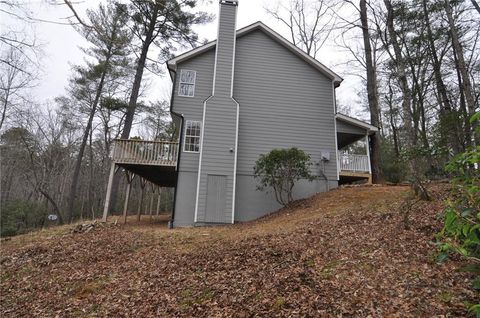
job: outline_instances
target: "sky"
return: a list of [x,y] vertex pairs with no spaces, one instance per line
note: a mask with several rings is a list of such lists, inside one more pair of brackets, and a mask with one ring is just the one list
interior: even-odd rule
[[[25,6],[37,20],[50,21],[48,22],[35,22],[32,27],[42,48],[41,61],[42,67],[39,80],[32,94],[38,102],[46,103],[65,93],[71,71],[72,65],[81,64],[84,58],[81,48],[86,46],[86,42],[68,23],[68,19],[72,14],[65,5],[50,5],[47,0],[24,0]],[[335,92],[340,105],[353,109],[350,113],[359,116],[359,98],[357,93],[360,83],[358,77],[351,74],[343,63],[349,59],[348,53],[333,44],[333,40],[323,47],[317,56],[318,60],[344,78],[344,82]],[[278,5],[276,1],[258,0],[239,0],[237,20],[237,29],[241,28],[260,20],[289,40],[289,33],[287,28],[267,13],[265,8]],[[146,72],[145,81],[149,83],[145,96],[147,100],[168,99],[170,95],[171,81],[167,74],[161,77]],[[200,39],[215,40],[217,33],[217,16],[213,21],[203,26],[197,26],[193,29],[199,34]],[[100,1],[94,0],[76,0],[75,6],[80,15],[84,16],[86,8],[95,8]],[[218,15],[218,0],[200,1],[199,9]],[[20,24],[16,20],[11,20],[0,11],[0,27],[5,27],[5,23]]]

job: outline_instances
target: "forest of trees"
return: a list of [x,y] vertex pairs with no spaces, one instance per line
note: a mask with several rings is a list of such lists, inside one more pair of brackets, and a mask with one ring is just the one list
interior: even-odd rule
[[[70,1],[56,0],[51,5],[65,5],[72,11],[71,26],[89,42],[83,49],[84,60],[75,62],[64,96],[55,96],[52,102],[39,105],[30,92],[40,78],[38,70],[41,59],[40,48],[27,27],[18,30],[3,28],[0,34],[0,81],[1,221],[2,235],[12,235],[50,224],[46,216],[53,214],[60,218],[54,222],[66,223],[79,219],[99,217],[106,191],[112,141],[116,138],[171,139],[174,130],[168,113],[169,99],[154,101],[148,99],[148,86],[143,80],[145,72],[159,76],[165,76],[164,63],[176,49],[186,49],[202,44],[192,27],[212,21],[213,16],[197,9],[197,0],[146,1],[140,0],[123,1],[109,0],[84,12],[78,12]],[[395,182],[411,181],[421,189],[428,180],[448,177],[443,167],[455,155],[479,145],[478,123],[469,120],[479,109],[480,85],[480,8],[476,0],[354,0],[283,0],[266,9],[266,13],[288,28],[291,41],[312,56],[321,59],[317,52],[328,43],[345,57],[344,65],[334,69],[340,74],[349,73],[360,76],[362,85],[357,92],[372,123],[380,128],[380,133],[370,140],[374,182]],[[27,25],[31,19],[16,1],[1,1],[0,5],[4,14],[9,14]],[[122,173],[117,172],[115,202],[120,203],[125,183]],[[133,189],[132,205],[138,204],[140,187],[136,179]],[[171,191],[164,191],[164,210],[168,210],[171,203]],[[349,111],[339,105],[339,111]]]
[[[50,5],[65,5],[73,12],[69,23],[89,44],[82,48],[85,58],[73,66],[64,95],[55,97],[49,104],[37,104],[31,90],[39,79],[40,49],[31,32],[5,28],[0,35],[1,63],[0,80],[2,115],[0,124],[1,140],[1,223],[2,235],[12,235],[50,224],[67,223],[78,219],[98,218],[103,207],[110,162],[112,143],[115,138],[172,139],[173,128],[169,113],[169,103],[165,100],[153,101],[147,98],[148,81],[143,80],[145,71],[161,77],[164,72],[162,66],[175,49],[187,49],[198,45],[198,37],[191,27],[211,21],[211,16],[196,9],[196,1],[177,1],[155,2],[133,0],[127,3],[111,0],[90,8],[82,15],[70,1],[58,1]],[[26,24],[34,18],[25,7],[15,1],[1,2],[3,13],[17,17],[19,24]],[[171,188],[162,191],[162,212],[171,210]],[[140,179],[134,179],[131,203],[139,205]],[[125,181],[119,170],[116,177],[116,188],[123,188]],[[48,215],[56,215],[57,219],[52,222],[48,220]],[[147,193],[144,200],[153,193]]]

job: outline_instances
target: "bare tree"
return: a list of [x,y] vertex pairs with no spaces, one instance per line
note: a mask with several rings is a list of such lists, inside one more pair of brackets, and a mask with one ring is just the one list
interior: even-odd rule
[[[468,113],[468,117],[472,116],[475,112],[476,108],[475,102],[475,98],[471,82],[467,64],[465,60],[464,54],[464,50],[462,45],[460,39],[453,15],[453,10],[449,0],[444,0],[444,7],[447,17],[450,30],[451,38],[454,52],[456,57],[457,69],[461,75],[462,79],[461,86],[461,90],[465,96],[467,107]],[[478,142],[480,140],[480,136],[476,136]],[[472,127],[472,131],[475,132],[475,127],[476,126]]]
[[0,43],[2,51],[12,50],[16,51],[16,58],[27,62],[29,64],[17,65],[4,56],[0,57],[0,64],[5,64],[15,68],[27,74],[32,70],[32,67],[21,68],[21,66],[39,66],[39,61],[40,46],[37,41],[33,24],[35,20],[32,13],[25,4],[19,1],[0,1],[0,11],[2,14],[2,20],[0,20]]
[[22,104],[25,100],[25,91],[33,86],[36,76],[35,71],[31,70],[27,58],[16,49],[12,47],[5,48],[2,44],[1,49],[1,58],[4,63],[0,63],[0,105],[1,109],[0,120],[0,131],[9,113],[13,108]]
[[471,0],[472,4],[478,13],[480,14],[480,7],[477,1],[475,0]]
[[336,16],[332,12],[335,1],[329,0],[308,1],[302,0],[289,0],[288,4],[280,3],[274,8],[265,8],[266,12],[279,21],[288,28],[292,43],[303,50],[308,54],[315,58],[322,47],[328,39],[335,27]]
[[394,20],[395,14],[391,0],[383,0],[387,10],[387,29],[389,37],[389,44],[393,47],[394,55],[395,68],[402,93],[402,112],[405,130],[406,132],[406,141],[407,145],[412,146],[416,144],[413,131],[411,109],[411,90],[407,78],[405,58],[400,45],[395,28]]
[[[370,30],[369,31],[368,20],[367,5],[366,0],[360,0],[360,17],[362,32],[364,47],[367,84],[367,90],[371,124],[377,127],[380,127],[380,114],[379,99],[377,83],[377,72],[375,66],[375,62],[372,53]],[[381,157],[380,153],[381,141],[379,133],[375,133],[371,139],[372,154],[371,158],[372,178],[374,183],[378,183],[383,181],[383,174],[381,168]]]

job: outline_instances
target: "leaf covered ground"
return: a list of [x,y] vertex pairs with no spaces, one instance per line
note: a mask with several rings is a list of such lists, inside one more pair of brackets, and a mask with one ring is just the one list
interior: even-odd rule
[[479,299],[469,285],[470,275],[457,270],[464,264],[459,259],[440,264],[436,263],[435,247],[431,244],[435,233],[441,229],[440,213],[448,190],[446,184],[432,187],[433,201],[417,203],[410,213],[411,227],[407,231],[403,225],[403,202],[409,188],[392,186],[343,188],[300,201],[276,214],[254,222],[223,227],[199,228],[167,230],[162,224],[145,221],[119,226],[98,227],[86,233],[72,233],[65,227],[17,237],[2,243],[1,258],[0,313],[2,317],[202,317],[467,317],[467,307]]

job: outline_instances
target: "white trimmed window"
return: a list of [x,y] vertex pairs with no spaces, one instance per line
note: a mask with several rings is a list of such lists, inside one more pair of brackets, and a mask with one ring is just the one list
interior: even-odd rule
[[195,121],[187,120],[185,126],[184,150],[186,152],[199,152],[200,150],[201,127],[201,121]]
[[195,86],[196,72],[191,70],[186,70],[182,69],[180,73],[180,76],[178,94],[179,96],[190,97],[194,97]]

